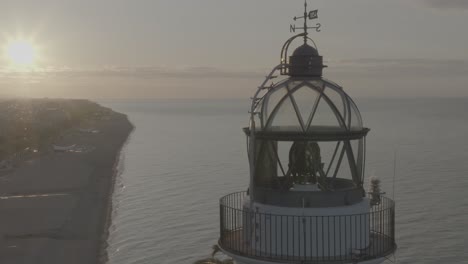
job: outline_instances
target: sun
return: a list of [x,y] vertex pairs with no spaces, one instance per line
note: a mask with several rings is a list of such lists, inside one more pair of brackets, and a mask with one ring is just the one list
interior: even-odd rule
[[33,66],[37,56],[37,51],[34,45],[30,42],[26,40],[18,39],[16,40],[12,40],[8,42],[5,48],[5,55],[11,64],[15,66]]

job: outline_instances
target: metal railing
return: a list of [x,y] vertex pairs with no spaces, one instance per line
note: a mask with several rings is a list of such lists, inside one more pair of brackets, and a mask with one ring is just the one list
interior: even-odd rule
[[228,252],[245,257],[269,261],[279,261],[289,263],[340,263],[353,262],[381,258],[393,253],[396,249],[395,238],[395,203],[390,199],[382,196],[379,205],[372,206],[369,212],[365,214],[309,216],[268,214],[250,210],[250,203],[245,192],[237,192],[226,196],[220,199],[220,235],[219,244],[222,249]]

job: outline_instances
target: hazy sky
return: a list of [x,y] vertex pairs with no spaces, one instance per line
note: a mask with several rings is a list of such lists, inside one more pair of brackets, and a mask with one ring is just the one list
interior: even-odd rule
[[[132,0],[0,0],[0,48],[11,38],[27,38],[38,47],[39,54],[34,72],[12,72],[4,55],[0,54],[0,96],[71,97],[100,98],[200,98],[225,97],[248,98],[273,66],[279,63],[279,53],[283,43],[290,36],[289,27],[294,16],[302,14],[303,0]],[[468,0],[309,0],[309,7],[319,9],[319,21],[322,25],[322,32],[310,35],[316,42],[329,67],[324,72],[324,76],[341,84],[352,96],[361,97],[386,96],[442,96],[447,97],[468,96]]]

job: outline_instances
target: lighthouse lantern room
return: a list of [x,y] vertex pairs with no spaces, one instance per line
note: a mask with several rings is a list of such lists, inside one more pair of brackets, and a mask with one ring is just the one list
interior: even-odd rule
[[[307,22],[318,18],[318,9],[308,12],[306,2],[304,15],[293,20],[304,19],[304,27],[298,28],[292,24],[291,32],[302,28],[303,32],[292,37],[284,44],[281,53],[281,63],[275,67],[258,89],[252,100],[249,126],[245,128],[250,169],[250,183],[247,191],[230,194],[220,199],[220,232],[219,247],[239,264],[278,263],[381,263],[396,250],[395,237],[395,209],[394,202],[378,193],[366,193],[364,186],[366,143],[365,138],[369,131],[363,124],[358,107],[341,86],[322,77],[323,61],[314,42],[309,37],[308,30],[313,29],[320,31],[321,26],[318,22],[311,28]],[[294,44],[297,48],[289,55],[289,50]]]

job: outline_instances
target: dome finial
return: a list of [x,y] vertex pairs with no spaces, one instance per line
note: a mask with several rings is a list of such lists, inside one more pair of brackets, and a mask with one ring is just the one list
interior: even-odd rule
[[303,16],[299,17],[294,16],[294,22],[298,19],[304,19],[304,23],[303,27],[296,27],[296,25],[292,24],[290,26],[290,32],[294,32],[295,34],[296,29],[303,29],[304,31],[304,44],[308,43],[307,42],[308,36],[308,29],[315,29],[317,33],[318,32],[322,31],[320,30],[321,24],[316,22],[316,26],[310,27],[306,24],[308,19],[312,20],[318,18],[318,9],[310,11],[309,13],[307,10],[307,0],[305,0],[304,3],[304,12]]
[[[307,34],[308,36],[307,27],[307,19],[304,19],[304,32],[305,33],[304,38],[304,44],[308,43],[307,42]],[[304,0],[304,18],[307,16],[307,0]]]

